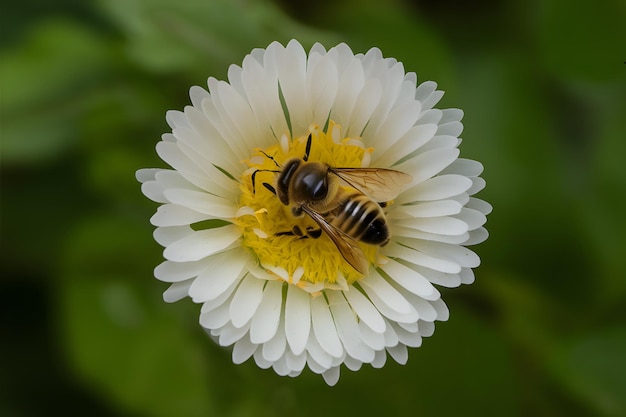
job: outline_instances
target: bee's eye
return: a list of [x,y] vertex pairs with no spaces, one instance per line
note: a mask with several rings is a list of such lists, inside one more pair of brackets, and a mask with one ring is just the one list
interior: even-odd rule
[[323,173],[316,171],[312,171],[305,174],[299,179],[306,194],[313,200],[319,200],[323,199],[327,196],[328,192],[327,176]]

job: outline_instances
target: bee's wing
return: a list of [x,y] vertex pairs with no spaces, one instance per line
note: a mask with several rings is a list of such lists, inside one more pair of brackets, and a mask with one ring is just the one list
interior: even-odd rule
[[404,188],[413,181],[412,176],[403,172],[389,169],[379,168],[330,168],[330,171],[336,175],[350,186],[354,188],[378,202],[385,202],[395,199]]
[[355,270],[364,275],[368,272],[369,266],[366,256],[358,245],[356,240],[331,224],[320,214],[310,207],[303,205],[302,207],[303,211],[311,217],[330,238],[334,243],[343,257]]

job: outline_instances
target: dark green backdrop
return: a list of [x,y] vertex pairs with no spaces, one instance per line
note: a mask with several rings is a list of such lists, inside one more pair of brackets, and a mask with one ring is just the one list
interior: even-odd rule
[[[93,2],[28,0],[1,5],[1,101],[2,273],[0,292],[0,416],[295,416],[398,415],[429,416],[626,416],[626,87],[626,4],[622,1],[443,1],[333,0],[301,2],[260,0],[102,0]],[[232,365],[229,352],[214,345],[197,324],[199,308],[188,300],[167,306],[160,296],[166,285],[152,278],[152,269],[161,261],[161,249],[152,239],[149,218],[156,207],[141,195],[133,173],[140,167],[162,166],[153,148],[167,128],[164,111],[186,106],[190,85],[204,85],[209,74],[224,79],[229,63],[239,63],[252,48],[297,37],[307,48],[318,40],[329,47],[343,40],[360,53],[375,45],[402,62],[422,80],[435,80],[446,93],[441,106],[465,109],[462,156],[483,161],[488,186],[480,195],[495,206],[487,225],[492,237],[476,249],[483,261],[475,285],[443,291],[452,315],[421,348],[411,350],[408,366],[391,363],[381,370],[344,371],[338,386],[330,388],[309,371],[297,379],[281,378],[252,364]]]

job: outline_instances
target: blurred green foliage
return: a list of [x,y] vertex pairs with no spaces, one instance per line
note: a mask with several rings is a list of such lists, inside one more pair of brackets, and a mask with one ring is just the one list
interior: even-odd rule
[[[183,416],[455,415],[626,416],[626,168],[626,69],[625,4],[620,0],[438,2],[398,0],[296,2],[261,0],[102,0],[91,3],[68,0],[51,3],[33,0],[1,6],[1,131],[2,243],[0,415]],[[463,156],[484,162],[487,187],[480,195],[495,207],[487,225],[492,237],[476,249],[483,259],[474,286],[443,291],[452,315],[420,349],[412,349],[406,367],[389,362],[382,370],[344,371],[338,386],[330,388],[309,371],[297,379],[281,378],[250,363],[232,365],[229,352],[214,345],[197,324],[198,308],[188,300],[167,306],[159,294],[167,287],[152,278],[152,269],[162,260],[159,246],[151,240],[148,219],[156,207],[141,195],[133,173],[141,167],[162,166],[153,149],[161,133],[166,132],[165,110],[185,107],[189,86],[203,85],[209,75],[224,79],[229,63],[239,63],[250,49],[295,37],[308,47],[318,41],[329,47],[344,40],[357,52],[376,46],[401,61],[422,80],[433,79],[447,92],[441,105],[465,109]]]

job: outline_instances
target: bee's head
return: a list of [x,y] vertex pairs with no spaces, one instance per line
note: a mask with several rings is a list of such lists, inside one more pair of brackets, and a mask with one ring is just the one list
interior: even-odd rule
[[321,163],[317,162],[310,162],[301,165],[301,167],[295,172],[292,183],[294,192],[296,199],[304,201],[319,201],[325,199],[328,194],[328,167]]

